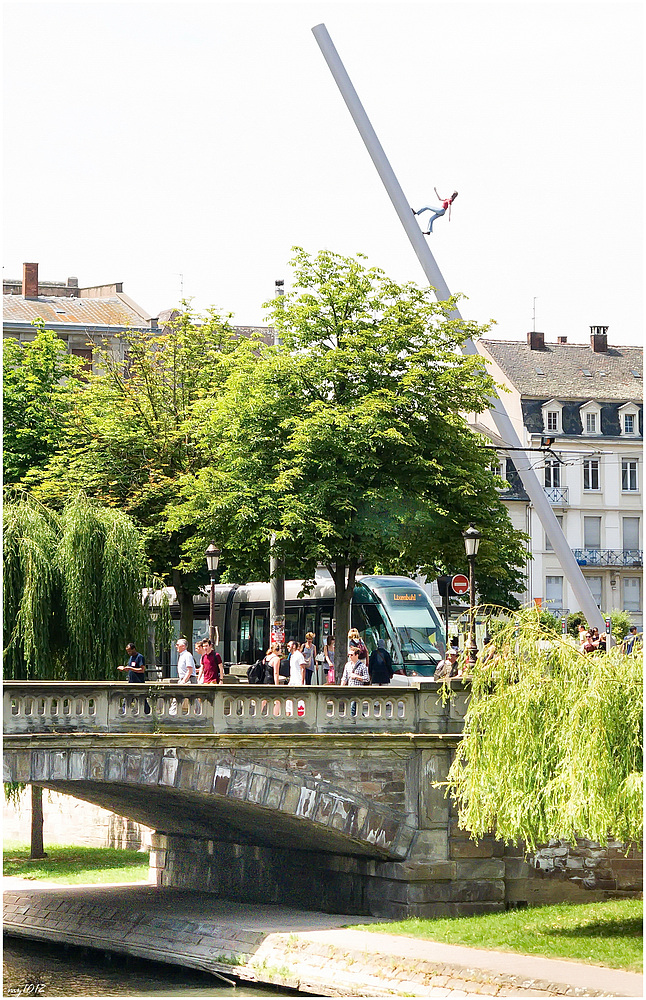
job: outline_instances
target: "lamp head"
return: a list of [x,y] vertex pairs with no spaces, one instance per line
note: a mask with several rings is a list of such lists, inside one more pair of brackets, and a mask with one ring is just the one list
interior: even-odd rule
[[211,542],[206,551],[205,556],[209,573],[215,573],[218,567],[220,555],[220,550],[216,547],[214,542]]
[[467,557],[475,557],[477,554],[481,537],[481,533],[471,524],[467,530],[462,533],[464,539],[465,549]]

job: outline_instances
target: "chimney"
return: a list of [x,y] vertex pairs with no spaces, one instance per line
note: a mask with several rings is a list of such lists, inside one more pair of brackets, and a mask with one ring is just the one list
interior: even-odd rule
[[531,350],[543,350],[545,345],[544,340],[544,332],[533,331],[527,333],[527,341]]
[[567,342],[567,336],[558,336],[557,340],[558,344],[566,344]]
[[604,353],[608,351],[607,326],[590,326],[591,336],[591,346],[594,353]]
[[32,299],[38,298],[38,263],[23,263],[23,270],[22,293],[23,297]]
[[78,278],[74,276],[70,277],[68,277],[67,282],[68,287],[74,287],[78,288]]

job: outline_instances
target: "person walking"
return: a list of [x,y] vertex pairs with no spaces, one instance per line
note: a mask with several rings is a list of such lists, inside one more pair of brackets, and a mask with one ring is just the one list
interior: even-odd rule
[[370,683],[376,685],[389,685],[393,675],[392,657],[386,648],[384,639],[380,639],[377,644],[377,648],[370,654],[368,667],[369,673]]
[[203,651],[201,662],[202,683],[207,684],[219,684],[223,683],[223,662],[219,653],[215,651],[210,639],[206,639],[201,643]]
[[450,648],[447,653],[446,658],[440,661],[435,670],[433,679],[436,681],[446,681],[458,675],[458,662],[459,654],[457,650]]
[[291,686],[301,686],[305,684],[305,659],[300,649],[299,643],[291,639],[288,645],[290,669],[290,675],[288,683]]
[[196,671],[194,658],[192,654],[188,649],[187,639],[181,638],[177,640],[176,645],[178,656],[177,668],[178,672],[178,683],[183,684],[189,683],[196,684],[197,682]]
[[280,668],[281,658],[280,653],[281,647],[278,642],[273,642],[270,646],[265,656],[265,671],[264,684],[280,685]]
[[335,636],[332,634],[327,637],[327,642],[324,646],[323,652],[324,658],[324,663],[327,664],[327,684],[335,684],[335,668],[334,664],[335,652]]
[[126,645],[126,651],[129,657],[126,665],[121,665],[117,667],[117,671],[127,672],[128,676],[127,679],[129,683],[141,683],[145,682],[145,661],[143,655],[137,652],[135,644],[131,642]]
[[358,650],[360,660],[364,662],[367,670],[368,664],[368,651],[357,628],[351,628],[348,633],[348,649],[352,649],[354,648]]
[[313,641],[315,637],[315,633],[307,632],[305,638],[305,642],[301,647],[301,651],[305,661],[305,684],[311,685],[314,671],[316,668],[316,659],[317,651]]
[[359,653],[358,649],[354,648],[349,650],[348,657],[341,680],[341,686],[363,686],[369,683],[369,674],[367,665],[359,658]]

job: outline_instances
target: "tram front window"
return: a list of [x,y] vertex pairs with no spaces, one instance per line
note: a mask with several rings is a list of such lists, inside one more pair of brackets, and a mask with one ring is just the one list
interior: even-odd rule
[[443,642],[443,632],[440,624],[434,618],[425,592],[409,588],[384,588],[380,595],[387,608],[388,616],[397,633],[400,642],[407,674],[415,676],[432,676],[436,665],[442,658],[437,644]]

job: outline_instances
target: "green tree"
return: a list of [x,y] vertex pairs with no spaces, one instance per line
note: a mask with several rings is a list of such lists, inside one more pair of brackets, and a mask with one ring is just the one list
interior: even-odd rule
[[66,417],[70,409],[72,397],[70,379],[78,375],[80,368],[79,359],[68,354],[64,343],[53,333],[45,329],[44,320],[33,321],[37,331],[33,341],[22,343],[11,338],[5,339],[3,346],[3,471],[5,487],[24,483],[32,470],[43,468],[62,442]]
[[56,456],[50,461],[35,490],[37,496],[56,509],[63,509],[70,496],[80,489],[105,506],[125,511],[143,530],[146,551],[153,573],[174,587],[180,607],[182,634],[192,639],[193,596],[207,579],[202,559],[189,566],[183,556],[183,546],[195,533],[195,525],[185,524],[178,530],[168,528],[170,515],[178,499],[178,483],[182,477],[195,475],[202,462],[193,419],[195,402],[205,399],[211,406],[222,377],[223,358],[235,350],[236,340],[231,325],[212,310],[204,317],[195,317],[187,308],[161,331],[129,332],[123,338],[124,355],[121,359],[107,349],[95,353],[95,373],[76,386],[73,409]]
[[114,667],[123,658],[126,641],[134,640],[144,649],[147,625],[147,610],[142,603],[142,591],[149,582],[141,535],[125,513],[94,505],[81,495],[73,498],[61,515],[49,510],[25,495],[20,501],[4,504],[3,515],[5,676],[12,679],[69,679],[80,680],[114,678]]
[[231,575],[266,578],[271,534],[289,575],[296,566],[301,579],[311,577],[318,563],[326,565],[335,581],[337,649],[344,656],[350,601],[357,572],[435,573],[446,566],[464,566],[462,531],[472,520],[483,528],[484,537],[478,557],[480,586],[492,579],[503,593],[523,588],[520,572],[525,560],[521,534],[513,530],[490,468],[490,454],[468,427],[461,413],[483,411],[495,387],[478,356],[463,357],[458,348],[465,338],[483,332],[471,323],[456,323],[448,317],[454,301],[437,304],[431,290],[393,282],[380,271],[324,250],[313,258],[299,249],[293,261],[295,291],[267,305],[282,346],[239,350],[231,359],[228,377],[216,401],[196,407],[205,466],[184,483],[185,509],[175,508],[173,526],[200,523],[203,536],[194,535],[194,560],[211,534],[223,546]]
[[530,850],[554,837],[569,841],[582,836],[605,845],[610,836],[626,844],[642,839],[642,734],[643,688],[641,656],[623,656],[616,647],[608,653],[581,655],[570,638],[562,639],[543,623],[535,610],[525,609],[494,636],[495,653],[480,654],[474,670],[464,734],[448,776],[448,788],[458,804],[460,825],[478,839],[491,834],[509,843],[524,841]]

